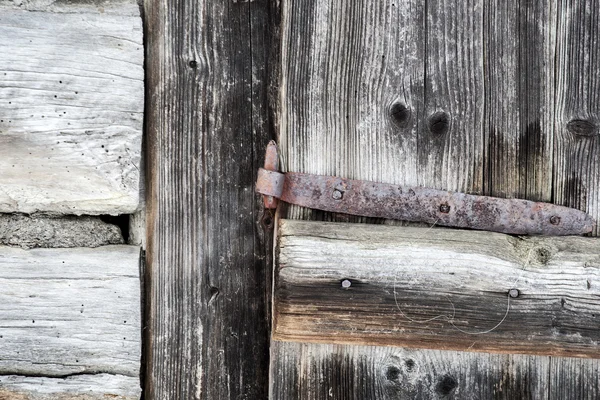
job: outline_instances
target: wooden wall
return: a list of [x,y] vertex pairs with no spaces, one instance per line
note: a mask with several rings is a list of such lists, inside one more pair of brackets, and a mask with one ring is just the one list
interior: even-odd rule
[[140,247],[127,245],[126,216],[139,208],[140,164],[144,99],[144,85],[142,21],[138,4],[133,0],[68,2],[50,0],[0,1],[0,177],[0,374],[0,399],[140,399],[141,336]]
[[261,223],[261,201],[252,188],[266,143],[271,139],[272,125],[268,107],[268,74],[274,66],[268,62],[276,46],[272,39],[278,25],[275,1],[145,0],[145,10],[148,105],[146,112],[147,146],[147,221],[148,315],[146,397],[152,399],[267,399],[269,349],[270,239]]
[[[598,1],[482,1],[387,1],[293,0],[282,3],[281,72],[277,119],[283,170],[323,174],[401,184],[426,186],[471,193],[548,201],[585,210],[598,220],[600,199],[600,117],[597,64],[600,48]],[[576,361],[552,357],[495,356],[418,351],[421,382],[406,392],[385,389],[385,364],[373,354],[404,351],[345,346],[286,344],[275,341],[271,351],[271,398],[364,398],[370,392],[373,398],[394,398],[401,392],[419,398],[547,398],[549,389],[552,398],[593,398],[598,392],[598,379],[589,379],[597,369],[596,361]],[[281,216],[289,218],[378,223],[385,222],[289,207]],[[446,380],[447,368],[439,366],[456,357],[469,373],[455,372]],[[399,366],[391,378],[411,381]],[[575,378],[582,385],[570,385],[567,375]],[[371,373],[378,378],[363,380],[359,377]],[[437,385],[447,389],[436,392]]]

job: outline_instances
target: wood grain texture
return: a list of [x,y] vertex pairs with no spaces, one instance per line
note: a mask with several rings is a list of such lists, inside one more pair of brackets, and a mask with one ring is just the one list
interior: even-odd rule
[[555,4],[542,1],[514,1],[483,2],[484,96],[480,105],[484,113],[484,133],[486,140],[484,159],[485,174],[483,183],[485,194],[501,197],[520,198],[550,202],[552,198],[552,157],[554,81],[554,50]]
[[428,0],[426,12],[426,54],[423,64],[425,71],[425,113],[426,125],[420,133],[419,154],[421,161],[419,171],[421,179],[419,185],[443,189],[473,193],[480,193],[483,189],[484,156],[483,113],[482,97],[484,92],[483,0],[470,0],[457,3],[446,0]]
[[[123,380],[119,376],[131,377],[134,382],[139,382],[141,340],[139,270],[139,248],[135,246],[105,246],[100,248],[46,249],[25,250],[7,247],[0,247],[0,374],[21,376],[18,386],[10,379],[3,376],[0,387],[20,389],[27,382],[28,376],[54,378],[81,377],[79,390],[85,391],[87,375],[108,374],[116,377],[117,386],[107,381],[108,388],[119,387]],[[61,379],[48,380],[49,389],[59,388]],[[129,389],[124,393],[140,392],[139,385]]]
[[[557,128],[562,117],[567,124],[572,116],[559,117],[562,107],[556,96],[588,102],[581,110],[592,110],[575,116],[593,124],[575,124],[576,131],[597,132],[597,115],[593,114],[595,97],[593,60],[597,51],[597,6],[594,1],[575,2],[511,1],[473,1],[461,3],[445,1],[408,2],[386,1],[376,3],[329,1],[291,1],[282,3],[282,60],[279,120],[283,170],[339,175],[344,177],[436,186],[449,189],[479,192],[504,197],[522,197],[571,205],[594,214],[600,193],[597,188],[597,136],[564,140]],[[291,346],[273,350],[271,380],[279,380],[284,360],[306,364],[302,378],[318,384],[318,366],[310,366],[306,353],[299,356]],[[290,207],[282,213],[289,218],[370,222],[378,221]],[[564,398],[577,398],[579,389],[565,384],[553,389]],[[370,125],[358,110],[382,110]],[[483,364],[484,354],[465,360],[474,369]],[[589,376],[593,371],[590,362],[581,362],[579,374]],[[349,359],[349,368],[357,368],[357,359]],[[343,353],[357,351],[357,347],[345,346]],[[375,37],[367,36],[362,32],[379,32]],[[427,368],[435,376],[435,363]],[[389,78],[392,71],[398,71],[399,77]],[[566,178],[568,173],[584,182]],[[383,112],[391,104],[395,106],[391,112]],[[569,81],[569,93],[563,90]]]
[[272,361],[271,368],[280,372],[273,376],[270,388],[270,398],[274,400],[301,399],[353,400],[430,399],[463,399],[467,400],[486,399],[526,400],[541,399],[596,399],[598,392],[598,360],[463,352],[432,350],[418,350],[389,347],[336,345],[284,342],[274,341],[272,345]]
[[[442,349],[588,357],[600,357],[600,323],[596,315],[600,312],[599,289],[596,283],[600,278],[600,241],[593,238],[518,238],[501,234],[452,230],[282,220],[279,229],[274,295],[274,338],[281,340],[388,345]],[[519,292],[515,299],[507,295],[512,288]]]
[[[370,1],[285,1],[282,6],[282,69],[279,116],[280,140],[284,171],[294,171],[389,182],[410,185],[419,185],[417,145],[423,122],[424,7],[421,1],[386,2],[376,6]],[[293,207],[289,215],[309,217],[311,212]]]
[[138,207],[139,173],[144,100],[142,24],[135,1],[108,3],[84,2],[85,4],[62,2],[26,2],[19,4],[3,1],[0,9],[0,82],[0,212],[19,212],[30,213],[38,211],[74,214],[116,214],[133,212]]
[[[600,2],[596,0],[582,1],[564,1],[557,2],[557,25],[556,29],[557,45],[556,67],[555,140],[554,198],[556,202],[587,211],[597,222],[600,218],[600,75],[597,67],[600,62]],[[600,230],[597,224],[593,234],[598,237]]]
[[173,2],[147,0],[144,5],[146,18],[148,105],[147,110],[147,227],[148,317],[146,399],[264,399],[267,395],[269,333],[266,296],[269,287],[264,235],[260,223],[260,197],[253,192],[253,184],[273,125],[268,115],[267,63],[275,27],[277,22],[276,6],[267,1],[229,2],[186,0]]
[[6,375],[0,376],[0,400],[129,400],[140,400],[139,378],[120,375],[104,374],[89,375],[85,374],[61,378],[35,377],[26,377],[14,375]]
[[586,359],[558,358],[552,357],[550,367],[551,390],[549,392],[549,400],[570,399],[592,400],[600,397],[600,360],[596,359]]

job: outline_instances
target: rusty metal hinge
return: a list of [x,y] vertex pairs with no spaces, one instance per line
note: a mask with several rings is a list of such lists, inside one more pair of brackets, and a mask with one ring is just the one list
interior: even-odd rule
[[278,156],[277,147],[274,142],[269,142],[264,168],[259,169],[256,191],[264,196],[265,208],[273,208],[277,206],[276,198],[285,202],[319,210],[363,216],[422,222],[439,225],[493,231],[512,234],[559,235],[577,235],[591,232],[595,221],[587,214],[579,210],[553,204],[517,199],[506,199],[447,191],[421,187],[408,187],[375,182],[345,179],[339,177],[287,172],[286,174],[278,172]]

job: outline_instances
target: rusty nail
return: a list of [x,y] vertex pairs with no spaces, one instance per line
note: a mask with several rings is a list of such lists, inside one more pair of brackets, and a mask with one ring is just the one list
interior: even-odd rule
[[337,189],[336,188],[333,192],[332,197],[335,200],[341,200],[343,197],[343,192]]
[[561,219],[561,218],[555,215],[550,217],[550,223],[554,225],[558,225],[560,223]]
[[509,290],[509,296],[512,298],[516,298],[518,297],[520,293],[518,289],[517,289],[514,288]]
[[444,203],[440,205],[439,210],[442,213],[449,213],[450,211],[450,206],[446,203]]
[[341,284],[342,288],[347,289],[351,287],[351,281],[347,279],[346,279],[341,282]]

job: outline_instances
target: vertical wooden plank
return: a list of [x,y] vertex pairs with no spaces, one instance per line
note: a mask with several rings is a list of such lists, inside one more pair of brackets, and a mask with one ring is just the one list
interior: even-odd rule
[[[597,222],[600,217],[600,75],[597,68],[600,62],[600,1],[596,0],[579,1],[561,0],[558,4],[557,22],[556,93],[556,117],[554,146],[555,156],[554,185],[554,196],[557,203],[587,211]],[[597,225],[592,235],[598,236],[600,231]]]
[[149,285],[148,369],[146,381],[146,399],[178,399],[265,398],[267,389],[268,351],[268,330],[265,301],[265,258],[258,227],[258,198],[252,189],[262,152],[256,154],[255,149],[264,147],[269,131],[261,130],[262,108],[254,106],[266,96],[265,74],[256,63],[263,62],[262,55],[254,58],[252,45],[263,28],[265,37],[270,41],[269,26],[259,26],[258,12],[270,12],[266,1],[246,2],[219,2],[188,0],[175,1],[147,0],[144,5],[146,14],[148,106],[147,110],[148,162],[147,266]]
[[483,191],[484,156],[483,115],[484,106],[483,11],[483,0],[470,0],[459,2],[444,0],[428,0],[427,4],[426,19],[427,52],[425,62],[425,116],[428,125],[420,132],[419,153],[422,168],[419,183],[423,186],[466,192],[479,193]]
[[349,400],[434,399],[452,398],[467,399],[547,399],[550,357],[543,357],[427,350],[413,350],[388,347],[308,344],[274,341],[272,348],[272,367],[281,373],[272,376],[270,395],[271,400],[298,399],[324,400],[339,399]]
[[[554,133],[554,67],[555,51],[556,1],[519,0],[517,9],[518,15],[508,17],[518,21],[518,63],[517,74],[514,78],[518,88],[517,101],[507,113],[519,113],[519,125],[515,136],[518,161],[518,176],[519,188],[516,196],[538,201],[552,202],[553,139]],[[512,151],[506,147],[497,149],[497,151]]]
[[[332,0],[322,1],[284,1],[282,15],[282,77],[280,95],[280,138],[284,170],[323,174],[404,184],[417,184],[417,136],[422,124],[423,106],[423,59],[424,55],[423,2],[390,0],[376,3],[367,0],[351,1]],[[288,214],[308,217],[311,212],[294,209]]]
[[552,357],[550,365],[550,381],[549,400],[570,399],[591,400],[600,398],[600,360],[596,359],[565,359]]
[[484,110],[485,158],[484,193],[494,196],[524,198],[541,201],[551,201],[554,67],[552,61],[554,57],[554,42],[551,30],[554,26],[553,2],[511,0],[513,1],[493,1],[484,5],[484,95],[483,102]]

